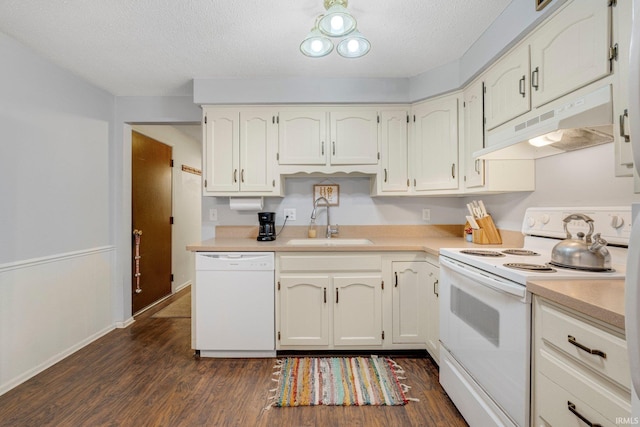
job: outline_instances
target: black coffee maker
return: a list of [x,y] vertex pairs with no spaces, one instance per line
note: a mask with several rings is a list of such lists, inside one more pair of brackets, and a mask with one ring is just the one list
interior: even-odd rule
[[259,231],[257,239],[259,241],[273,241],[276,239],[275,224],[275,212],[258,212],[259,224]]

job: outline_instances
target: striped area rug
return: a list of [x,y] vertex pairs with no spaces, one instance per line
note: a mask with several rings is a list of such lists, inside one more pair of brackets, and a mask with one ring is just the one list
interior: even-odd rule
[[278,387],[272,390],[271,406],[282,407],[325,405],[359,406],[364,405],[405,405],[410,399],[405,394],[410,388],[400,382],[404,371],[392,359],[373,356],[367,357],[297,358],[293,357],[278,360],[274,374]]

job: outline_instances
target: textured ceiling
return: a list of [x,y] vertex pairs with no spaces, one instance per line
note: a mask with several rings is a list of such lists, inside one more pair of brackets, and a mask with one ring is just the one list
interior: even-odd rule
[[312,27],[316,17],[325,10],[321,0],[3,0],[0,4],[0,30],[56,63],[115,95],[127,96],[191,95],[192,78],[342,77],[391,78],[411,77],[460,58],[512,0],[350,0],[348,8],[358,21],[358,28],[373,44],[367,57],[346,60],[335,53],[320,59],[307,58],[299,52],[299,44]]

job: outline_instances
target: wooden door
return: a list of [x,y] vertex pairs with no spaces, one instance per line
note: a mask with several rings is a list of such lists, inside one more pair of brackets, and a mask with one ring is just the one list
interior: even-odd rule
[[[132,261],[133,276],[132,285],[132,313],[137,312],[171,293],[171,226],[172,204],[172,169],[171,165],[172,147],[133,131],[132,136]],[[139,284],[136,279],[136,241],[133,233],[134,229],[142,231],[139,248]]]

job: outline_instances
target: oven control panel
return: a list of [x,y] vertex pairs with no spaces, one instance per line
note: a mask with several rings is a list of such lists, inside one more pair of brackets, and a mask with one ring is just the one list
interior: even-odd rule
[[[631,206],[619,206],[617,207],[562,207],[528,208],[523,221],[522,232],[526,235],[553,237],[562,239],[566,237],[564,219],[574,214],[581,214],[585,215],[593,220],[594,234],[599,233],[609,244],[628,245],[631,231],[632,221]],[[572,219],[567,224],[567,228],[573,237],[577,238],[578,232],[586,235],[589,231],[589,225],[581,219]]]

